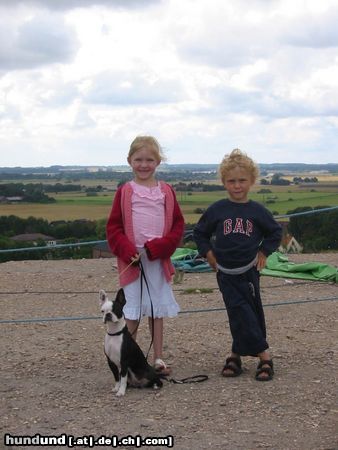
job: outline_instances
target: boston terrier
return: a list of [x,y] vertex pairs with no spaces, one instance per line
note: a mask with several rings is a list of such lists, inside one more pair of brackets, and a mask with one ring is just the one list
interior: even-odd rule
[[103,315],[103,321],[107,327],[107,331],[104,344],[104,349],[108,364],[114,376],[116,383],[113,389],[117,396],[124,396],[127,386],[140,387],[152,387],[156,389],[161,388],[163,384],[160,375],[156,372],[154,368],[148,364],[147,360],[141,349],[128,330],[123,312],[123,308],[126,302],[125,295],[122,288],[118,291],[114,301],[109,300],[104,290],[100,290],[100,297],[101,311]]

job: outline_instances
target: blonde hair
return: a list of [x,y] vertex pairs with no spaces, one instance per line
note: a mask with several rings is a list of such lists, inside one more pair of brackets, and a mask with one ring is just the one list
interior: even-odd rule
[[225,184],[226,177],[229,172],[237,167],[246,170],[250,175],[253,183],[254,183],[259,175],[259,170],[258,166],[252,159],[239,149],[234,149],[229,155],[225,155],[219,167],[219,173],[223,184]]
[[159,163],[166,160],[165,156],[162,151],[162,149],[158,141],[154,137],[144,135],[146,136],[138,136],[132,141],[127,158],[128,162],[134,153],[141,149],[146,148],[150,149]]

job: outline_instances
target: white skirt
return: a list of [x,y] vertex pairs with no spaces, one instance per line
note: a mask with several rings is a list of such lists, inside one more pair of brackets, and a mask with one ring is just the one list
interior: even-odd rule
[[124,310],[125,317],[130,320],[137,320],[143,316],[158,318],[177,316],[180,308],[175,299],[171,285],[165,278],[160,260],[150,261],[142,248],[141,253],[141,260],[148,285],[150,294],[150,299],[148,289],[144,279],[142,277],[142,301],[141,298],[141,272],[138,279],[123,287],[126,299],[126,304]]

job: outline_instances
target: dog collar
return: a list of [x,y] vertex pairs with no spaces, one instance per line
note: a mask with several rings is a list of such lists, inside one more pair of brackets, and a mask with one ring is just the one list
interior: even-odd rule
[[107,332],[108,335],[111,336],[117,336],[123,333],[127,330],[127,325],[125,325],[125,327],[121,330],[115,333],[111,333]]

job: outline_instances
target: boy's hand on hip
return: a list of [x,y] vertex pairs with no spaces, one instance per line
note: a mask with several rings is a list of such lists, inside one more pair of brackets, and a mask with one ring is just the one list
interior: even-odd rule
[[257,255],[257,260],[256,267],[258,271],[262,270],[266,265],[266,262],[267,258],[263,252],[259,251]]
[[217,271],[217,264],[216,259],[212,250],[209,250],[206,255],[207,260],[209,264],[214,271]]

